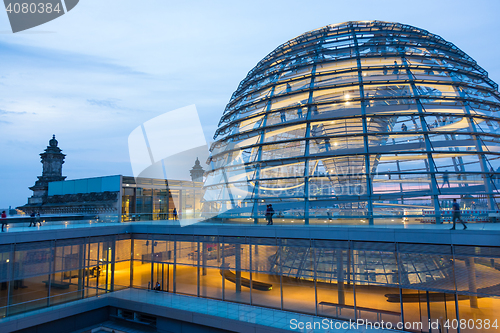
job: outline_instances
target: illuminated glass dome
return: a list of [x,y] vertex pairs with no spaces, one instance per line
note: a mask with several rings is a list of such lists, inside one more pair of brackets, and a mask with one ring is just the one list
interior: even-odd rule
[[273,204],[275,221],[302,223],[370,223],[377,220],[391,223],[412,222],[427,222],[422,216],[439,221],[448,216],[452,198],[461,199],[462,208],[484,212],[496,208],[496,198],[500,184],[499,138],[500,98],[497,85],[474,60],[454,45],[427,31],[403,24],[374,21],[361,21],[331,25],[305,33],[278,47],[255,66],[235,91],[222,116],[211,147],[210,167],[205,185],[204,210],[218,216],[253,221],[264,216],[268,204]]

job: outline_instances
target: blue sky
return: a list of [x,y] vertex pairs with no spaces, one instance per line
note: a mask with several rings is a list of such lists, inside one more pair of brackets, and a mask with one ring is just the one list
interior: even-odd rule
[[[165,112],[196,103],[204,129],[206,138],[209,142],[227,102],[239,83],[257,62],[279,45],[302,33],[325,25],[354,20],[375,20],[393,21],[413,25],[439,35],[456,45],[476,60],[496,82],[500,82],[498,19],[500,0],[459,1],[424,1],[412,2],[381,0],[377,1],[177,1],[153,0],[135,1],[127,0],[80,0],[79,4],[69,13],[47,24],[16,34],[11,34],[6,12],[0,13],[0,208],[23,205],[31,194],[28,187],[33,185],[41,170],[39,155],[55,133],[67,158],[62,171],[70,179],[117,174],[132,175],[126,139],[132,130],[146,121]],[[180,166],[176,178],[189,178],[188,169]]]

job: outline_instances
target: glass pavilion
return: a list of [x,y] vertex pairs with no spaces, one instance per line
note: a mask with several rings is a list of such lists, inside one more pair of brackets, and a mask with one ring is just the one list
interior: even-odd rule
[[452,198],[460,199],[463,210],[471,211],[472,219],[488,218],[488,212],[496,210],[500,175],[499,146],[500,97],[497,84],[488,78],[488,73],[470,57],[453,44],[425,30],[402,24],[377,21],[358,21],[331,25],[305,33],[279,46],[256,65],[239,85],[225,109],[211,147],[210,168],[205,184],[204,211],[220,217],[257,221],[264,216],[267,205],[272,204],[278,220],[311,223],[362,223],[439,222],[449,219]]

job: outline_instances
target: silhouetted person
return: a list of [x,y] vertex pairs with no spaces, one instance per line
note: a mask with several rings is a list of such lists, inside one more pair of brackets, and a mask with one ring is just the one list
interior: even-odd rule
[[4,231],[4,227],[7,223],[7,216],[6,211],[2,211],[1,216],[1,221],[2,225],[1,229],[3,233]]
[[443,181],[442,188],[447,184],[450,189],[451,186],[450,185],[448,172],[446,169],[445,172],[443,174]]
[[33,211],[30,215],[30,223],[29,227],[33,226],[31,225],[36,226],[36,213]]
[[38,212],[36,213],[35,222],[35,227],[38,222],[39,226],[41,226],[41,217],[40,212]]
[[268,207],[266,211],[266,216],[268,220],[268,225],[273,225],[273,222],[272,217],[274,214],[274,210],[271,204],[270,204],[266,207]]
[[297,110],[297,114],[298,118],[302,118],[303,117],[302,108],[300,108]]
[[311,112],[313,116],[316,115],[318,115],[319,114],[317,105],[313,105],[312,107],[311,105]]
[[408,130],[408,129],[405,123],[404,122],[401,126],[402,131],[405,132]]
[[286,122],[286,116],[285,112],[281,112],[280,114],[281,122]]
[[462,223],[464,231],[467,227],[465,223],[461,220],[460,211],[460,207],[456,199],[453,199],[452,211],[453,215],[452,222],[453,220],[453,227],[449,230],[455,230],[456,222],[456,220],[458,220]]
[[173,216],[174,220],[177,220],[177,211],[175,207],[173,210]]
[[326,139],[325,140],[325,149],[326,151],[330,151],[331,146],[330,141],[330,139],[328,138]]
[[399,67],[396,60],[395,62],[394,60],[394,68],[393,73],[394,75],[398,75],[399,73]]
[[265,217],[268,223],[266,224],[269,225],[270,225],[270,206],[269,203],[266,207],[266,210]]

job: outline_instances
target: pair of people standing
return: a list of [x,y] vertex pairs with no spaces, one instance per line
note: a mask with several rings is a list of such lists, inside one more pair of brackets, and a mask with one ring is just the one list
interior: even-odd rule
[[33,226],[32,225],[36,227],[37,223],[41,226],[41,217],[39,212],[35,213],[36,212],[32,212],[30,216],[31,217],[30,222],[30,223],[29,227]]
[[265,217],[266,215],[266,220],[268,221],[267,225],[273,225],[273,222],[272,217],[274,214],[274,210],[271,203],[267,207]]

